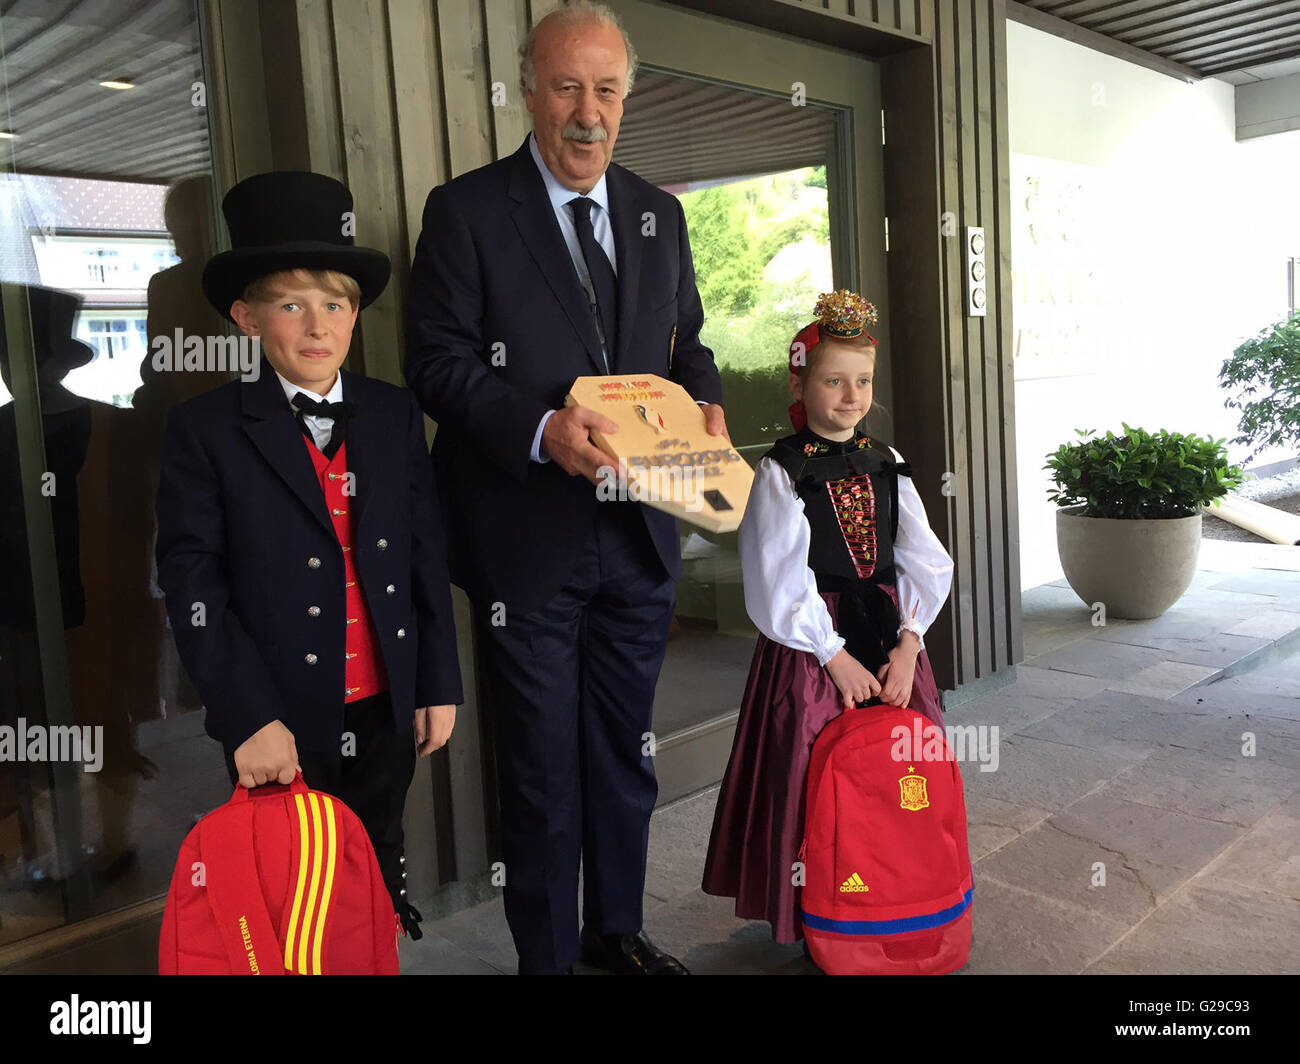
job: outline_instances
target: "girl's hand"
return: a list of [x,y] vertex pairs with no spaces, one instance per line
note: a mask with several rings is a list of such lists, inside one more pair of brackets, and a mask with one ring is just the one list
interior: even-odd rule
[[882,684],[881,699],[887,704],[902,707],[907,707],[911,694],[914,679],[916,659],[919,653],[919,642],[913,632],[904,631],[899,643],[889,654],[889,661],[879,669],[877,675]]
[[842,647],[837,653],[825,666],[833,682],[839,691],[845,708],[852,708],[857,702],[866,701],[880,692],[881,686],[876,677]]

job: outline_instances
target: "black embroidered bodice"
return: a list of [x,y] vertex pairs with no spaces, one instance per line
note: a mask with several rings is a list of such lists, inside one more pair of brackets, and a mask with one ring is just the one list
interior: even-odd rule
[[824,583],[867,580],[877,583],[894,583],[893,545],[896,538],[898,517],[898,475],[911,475],[910,465],[897,462],[888,446],[861,434],[843,442],[829,441],[806,428],[780,440],[766,453],[786,471],[803,503],[811,531],[808,565],[818,577],[819,586]]
[[[898,521],[898,475],[912,476],[909,464],[897,462],[887,446],[859,433],[844,443],[828,440],[805,428],[776,442],[766,454],[784,468],[804,506],[804,515],[811,528],[808,566],[814,573],[819,591],[837,594],[835,625],[849,653],[875,674],[898,642],[899,615],[896,604],[882,584],[895,584],[894,551]],[[879,703],[878,696],[864,704]]]

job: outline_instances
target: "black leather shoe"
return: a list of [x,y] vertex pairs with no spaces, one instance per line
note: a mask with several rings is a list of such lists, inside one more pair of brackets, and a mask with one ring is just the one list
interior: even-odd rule
[[643,930],[631,935],[599,935],[584,928],[580,937],[581,958],[585,964],[618,974],[655,975],[686,975],[690,972],[675,958],[655,947]]

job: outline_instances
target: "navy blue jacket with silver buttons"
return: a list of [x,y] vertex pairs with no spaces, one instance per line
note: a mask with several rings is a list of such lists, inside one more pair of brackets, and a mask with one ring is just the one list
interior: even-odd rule
[[[344,691],[345,597],[343,555],[300,429],[275,373],[264,363],[257,381],[234,381],[174,407],[167,421],[157,500],[157,571],[180,656],[205,705],[207,733],[233,748],[276,718],[290,729],[300,750],[337,750],[343,728]],[[347,470],[355,475],[355,565],[376,629],[398,728],[412,728],[414,708],[463,701],[441,516],[419,405],[411,391],[343,371],[343,398],[357,406],[347,428]]]

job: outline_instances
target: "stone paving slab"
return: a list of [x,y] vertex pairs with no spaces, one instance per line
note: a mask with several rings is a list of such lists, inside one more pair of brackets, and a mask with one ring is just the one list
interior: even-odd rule
[[973,921],[975,940],[968,965],[958,974],[1072,974],[1078,972],[1093,958],[1101,954],[1128,930],[1129,924],[986,876],[981,877],[973,897]]
[[1242,571],[1220,580],[1209,583],[1209,587],[1214,590],[1267,595],[1277,597],[1283,597],[1300,602],[1300,573],[1293,571],[1260,568]]
[[[1249,756],[1254,756],[1297,772],[1296,780],[1300,783],[1300,722],[1281,717],[1251,716],[1241,713],[1205,719],[1180,735],[1174,742],[1175,746],[1192,749],[1233,761]],[[1247,735],[1253,736],[1253,755],[1246,753]]]
[[972,863],[976,863],[989,854],[996,851],[1048,817],[1047,811],[1029,806],[1019,805],[979,793],[976,789],[967,787],[965,796],[968,827],[968,847]]
[[781,945],[772,941],[769,924],[764,921],[747,921],[734,916],[734,900],[709,896],[698,890],[671,903],[657,902],[647,905],[644,920],[646,931],[656,945],[677,957],[694,974],[715,974],[816,975],[818,970],[805,960],[800,945]]
[[1096,639],[1145,646],[1165,651],[1170,661],[1213,667],[1221,669],[1244,660],[1272,645],[1272,640],[1259,637],[1226,634],[1218,630],[1217,623],[1210,628],[1208,620],[1193,633],[1187,628],[1183,630],[1189,634],[1167,635],[1137,631],[1133,628],[1118,630],[1107,629],[1098,633]]
[[1045,669],[1086,675],[1104,679],[1108,684],[1131,675],[1168,658],[1164,652],[1150,648],[1091,639],[1082,639],[1064,647],[1028,660],[1027,665]]
[[1106,688],[1106,679],[1102,678],[1069,672],[1055,671],[1026,664],[1016,666],[1016,681],[1013,686],[1017,693],[1039,697],[1080,699],[1094,694]]
[[1279,804],[1295,786],[1294,776],[1287,768],[1258,758],[1239,758],[1234,761],[1198,750],[1171,747],[1156,752],[1107,783],[1103,791],[1106,795],[1170,810],[1181,811],[1210,820],[1250,827]]
[[1222,611],[1189,607],[1179,603],[1158,618],[1117,624],[1111,623],[1098,627],[1091,636],[1096,639],[1157,647],[1162,645],[1154,640],[1167,639],[1193,641],[1209,638],[1232,626],[1250,614],[1248,610],[1237,611],[1226,617]]
[[1022,694],[1014,687],[999,690],[977,700],[961,704],[952,711],[945,713],[945,725],[998,726],[1002,735],[1007,735],[1020,731],[1041,720],[1048,718],[1077,703],[1077,699],[1052,699]]
[[1170,701],[1176,704],[1209,707],[1261,716],[1271,716],[1300,720],[1300,698],[1292,697],[1297,691],[1297,684],[1281,677],[1259,673],[1248,673],[1240,676],[1224,677],[1211,683],[1188,690],[1172,697]]
[[[1126,801],[1094,793],[1032,829],[977,865],[977,873],[1002,881],[1013,880],[1018,887],[1079,906],[1128,925],[1134,924],[1242,834],[1244,829]],[[1096,881],[1099,872],[1104,874],[1104,884]]]
[[[1088,636],[1093,630],[1091,609],[1068,586],[1062,587],[1048,584],[1030,589],[1022,593],[1022,634],[1026,658],[1039,656]],[[1122,627],[1132,622],[1116,620],[1116,627]]]
[[1283,639],[1300,630],[1300,615],[1294,612],[1273,609],[1264,611],[1241,622],[1226,630],[1226,634],[1261,638],[1274,641]]
[[1170,660],[1158,663],[1108,685],[1110,689],[1144,696],[1167,698],[1203,683],[1220,674],[1222,670],[1217,667]]
[[1253,890],[1275,895],[1280,899],[1294,902],[1300,898],[1300,792],[1264,817],[1250,830],[1204,869],[1201,879],[1211,885],[1218,881],[1224,881]]
[[1000,762],[997,772],[964,771],[963,776],[966,792],[1000,799],[1013,804],[1054,812],[1063,808],[1117,775],[1134,762],[1130,756],[1089,749],[1018,735],[1000,737]]
[[1090,974],[1272,974],[1300,972],[1296,948],[1296,902],[1292,899],[1285,899],[1228,883],[1199,881],[1183,889],[1083,971]]
[[399,963],[401,974],[414,975],[498,975],[504,972],[477,957],[454,942],[439,935],[426,932],[418,942],[405,936],[399,937]]
[[1200,588],[1188,591],[1173,608],[1178,610],[1217,611],[1226,618],[1231,617],[1243,619],[1259,611],[1279,608],[1279,599],[1275,596]]
[[1019,733],[1026,736],[1105,752],[1127,760],[1139,760],[1199,728],[1205,718],[1199,714],[1170,711],[1167,701],[1108,690],[1027,726]]
[[699,891],[717,797],[717,787],[704,793],[684,799],[657,813],[651,820],[651,838],[647,858],[646,893],[650,899],[668,901]]
[[[495,898],[422,926],[427,939],[430,931],[452,943],[456,947],[503,974],[517,973],[518,959],[505,917],[503,904],[500,898]],[[416,948],[423,946],[424,939],[412,945]]]

